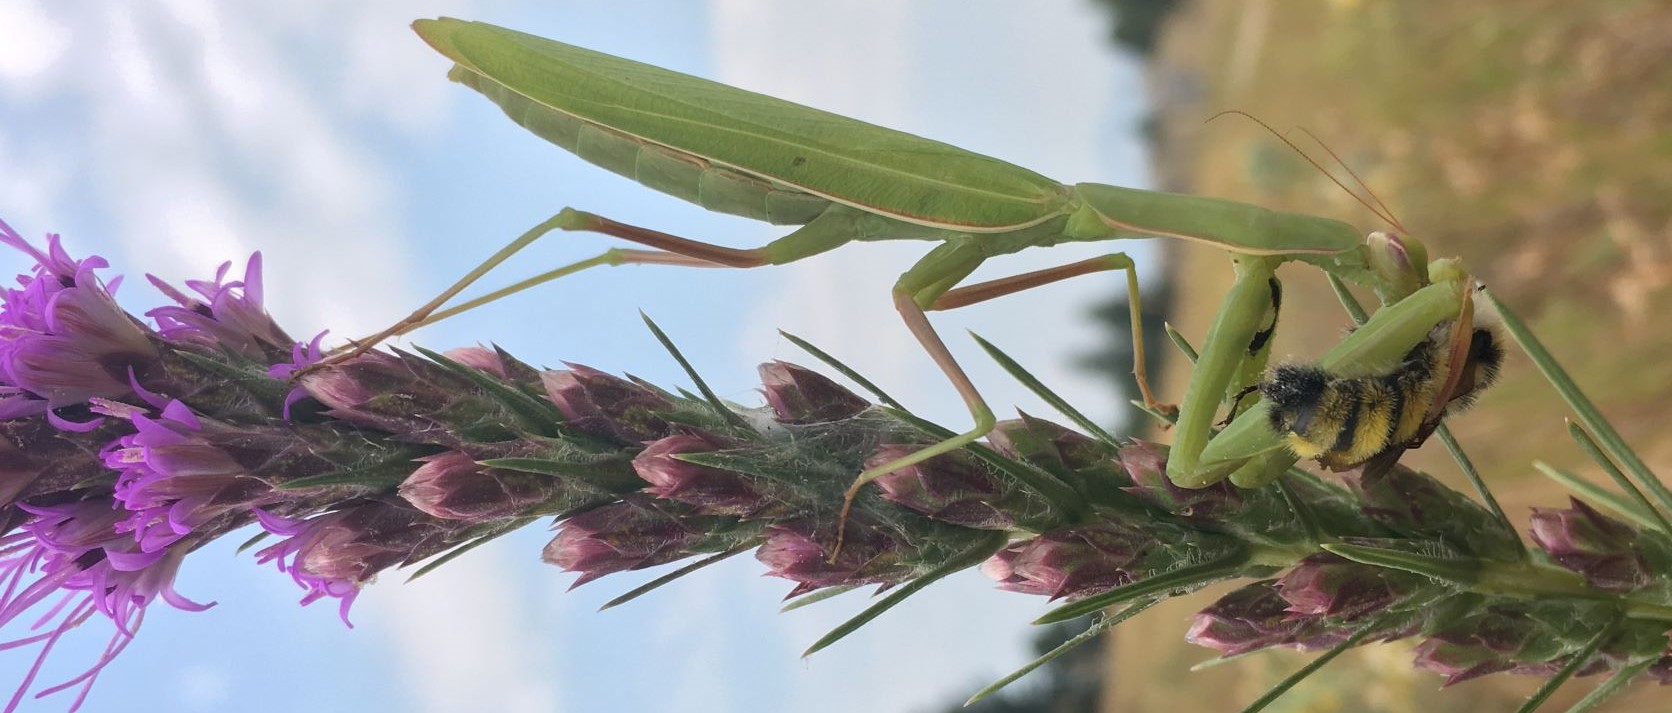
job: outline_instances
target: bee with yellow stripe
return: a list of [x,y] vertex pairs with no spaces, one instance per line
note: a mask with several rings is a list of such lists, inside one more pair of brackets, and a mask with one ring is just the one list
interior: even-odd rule
[[1272,429],[1285,436],[1289,448],[1302,458],[1313,458],[1331,470],[1347,470],[1383,456],[1390,466],[1405,449],[1417,447],[1428,437],[1444,415],[1464,409],[1495,380],[1505,352],[1493,327],[1474,322],[1473,313],[1481,311],[1468,299],[1458,319],[1437,325],[1427,338],[1409,350],[1398,364],[1385,372],[1361,376],[1337,376],[1314,365],[1286,364],[1277,366],[1257,388],[1270,405],[1268,413]]

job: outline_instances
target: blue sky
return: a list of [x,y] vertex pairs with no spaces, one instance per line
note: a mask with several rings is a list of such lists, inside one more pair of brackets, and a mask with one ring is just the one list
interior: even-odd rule
[[[410,19],[441,14],[481,19],[743,86],[962,145],[1062,179],[1143,186],[1144,157],[1133,130],[1143,110],[1137,67],[1106,44],[1107,18],[1089,3],[919,2],[772,3],[765,0],[646,3],[296,2],[233,6],[199,0],[117,5],[17,1],[0,6],[0,216],[31,238],[60,231],[73,252],[107,255],[118,273],[192,279],[259,248],[267,256],[269,308],[296,335],[360,336],[399,317],[509,239],[566,205],[729,245],[758,246],[782,231],[711,213],[647,191],[538,142],[473,94],[444,80],[446,65],[407,30]],[[238,538],[193,555],[179,582],[184,595],[221,604],[200,615],[154,607],[138,640],[102,678],[85,710],[284,711],[920,711],[965,694],[1021,663],[1039,601],[998,591],[974,572],[940,584],[833,649],[802,662],[800,649],[866,603],[854,595],[782,616],[775,611],[788,583],[763,577],[752,558],[736,558],[623,608],[595,614],[596,606],[643,578],[610,578],[564,594],[572,577],[537,561],[548,532],[536,527],[481,549],[410,586],[389,575],[361,596],[348,631],[328,605],[301,609],[289,579],[231,551]],[[887,286],[925,249],[924,244],[857,245],[799,264],[755,272],[629,267],[583,274],[421,331],[411,341],[440,349],[491,340],[536,365],[573,361],[674,385],[684,377],[639,324],[639,309],[657,318],[724,398],[756,405],[754,364],[775,358],[811,363],[774,330],[795,331],[845,358],[914,409],[956,427],[969,416],[890,309]],[[1119,275],[1080,280],[933,318],[995,408],[1050,413],[983,358],[964,330],[992,338],[1097,417],[1115,414],[1116,397],[1070,363],[1102,336],[1083,323],[1086,306],[1119,288]],[[526,251],[494,284],[595,254],[610,244],[602,237],[566,233]],[[1106,244],[1029,252],[986,266],[976,277],[997,277],[1112,251]],[[56,672],[73,673],[104,635],[91,630],[55,654]],[[140,281],[121,294],[135,312],[159,302]],[[0,654],[0,684],[27,663],[20,654]],[[1127,243],[1142,264],[1154,264],[1144,243]],[[16,273],[23,261],[3,255],[0,267]],[[24,708],[60,711],[66,698]]]

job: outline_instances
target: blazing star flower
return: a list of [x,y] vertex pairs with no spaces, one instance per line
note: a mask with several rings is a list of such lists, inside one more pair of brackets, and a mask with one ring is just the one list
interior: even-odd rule
[[157,419],[138,413],[127,414],[136,431],[117,440],[103,454],[105,465],[119,474],[114,488],[115,498],[130,515],[115,526],[118,531],[133,533],[143,552],[155,552],[177,541],[200,526],[228,512],[247,509],[274,500],[270,486],[251,475],[225,451],[204,439],[205,422],[182,403],[174,400],[166,405]]
[[[5,626],[58,594],[62,594],[32,628],[39,629],[56,619],[49,631],[2,644],[0,649],[45,641],[36,660],[5,710],[12,711],[35,679],[52,648],[64,634],[99,613],[114,621],[116,631],[94,665],[77,677],[37,693],[39,697],[80,685],[81,689],[70,710],[79,706],[100,672],[124,649],[140,628],[146,607],[158,597],[181,610],[201,611],[213,605],[196,603],[177,594],[172,585],[184,555],[193,548],[188,541],[160,551],[144,552],[131,535],[116,531],[116,523],[127,514],[108,499],[94,499],[42,507],[17,505],[34,517],[17,532],[0,539],[0,580],[5,586],[0,598],[0,628]],[[37,577],[21,589],[25,576]]]
[[232,262],[225,262],[220,266],[213,281],[189,280],[185,284],[203,299],[190,297],[154,276],[146,275],[154,286],[178,304],[160,307],[146,313],[158,323],[158,332],[164,338],[176,343],[194,343],[213,348],[229,350],[251,359],[265,359],[289,350],[294,342],[268,315],[263,304],[262,257],[258,251],[248,259],[243,280],[226,280]]
[[258,563],[275,562],[279,570],[290,575],[307,592],[299,603],[305,606],[325,597],[339,598],[339,615],[346,626],[353,627],[347,615],[364,582],[351,574],[329,573],[316,569],[315,565],[324,562],[331,549],[351,540],[353,535],[344,524],[352,511],[342,510],[306,519],[285,518],[256,508],[255,513],[262,528],[270,533],[283,536],[288,539],[257,552]]
[[120,279],[104,284],[95,271],[108,265],[102,258],[92,257],[79,261],[68,256],[56,234],[49,234],[47,251],[37,249],[0,221],[0,241],[36,258],[35,274],[19,276],[20,288],[0,291],[0,380],[4,387],[4,398],[0,400],[0,419],[44,413],[49,409],[82,403],[92,397],[119,397],[128,394],[131,373],[144,373],[154,365],[158,355],[147,330],[117,306],[112,294]]
[[903,544],[889,539],[874,529],[850,528],[835,561],[831,562],[825,544],[834,540],[827,535],[821,539],[816,529],[804,522],[792,522],[769,528],[766,541],[756,552],[757,560],[767,566],[769,575],[785,578],[797,583],[787,597],[795,597],[824,587],[873,584],[893,585],[907,580],[918,572],[902,558]]

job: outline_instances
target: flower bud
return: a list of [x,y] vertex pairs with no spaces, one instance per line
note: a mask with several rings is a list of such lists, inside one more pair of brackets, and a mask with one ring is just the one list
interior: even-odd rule
[[1157,444],[1135,439],[1132,444],[1119,449],[1119,461],[1133,485],[1121,489],[1127,493],[1163,510],[1183,518],[1202,520],[1217,520],[1241,507],[1244,500],[1243,493],[1226,480],[1201,488],[1183,488],[1175,484],[1166,475],[1166,451]]
[[657,439],[668,435],[673,431],[661,414],[672,409],[672,405],[664,396],[636,383],[585,366],[571,365],[571,369],[542,372],[541,378],[549,398],[565,416],[570,425],[592,434],[634,444]]
[[1000,582],[1000,588],[1010,591],[1048,596],[1052,599],[1077,599],[1103,592],[1134,581],[1134,568],[1155,544],[1152,536],[1139,529],[1111,522],[1070,529],[1052,531],[1022,542],[1012,543],[988,560],[982,571]]
[[516,517],[549,514],[544,507],[564,485],[561,478],[482,466],[468,454],[456,451],[447,451],[419,459],[424,462],[398,488],[399,495],[418,509],[434,517],[480,524]]
[[869,402],[823,375],[800,366],[782,361],[774,361],[759,365],[758,369],[763,385],[763,394],[781,422],[793,424],[804,424],[836,421],[850,418],[870,407]]
[[1291,644],[1299,634],[1311,625],[1311,618],[1290,611],[1290,603],[1281,596],[1274,581],[1263,581],[1236,589],[1197,614],[1186,636],[1188,642],[1216,650],[1226,657],[1235,656],[1273,646]]
[[1652,580],[1643,557],[1635,547],[1637,532],[1626,524],[1607,517],[1578,499],[1570,498],[1571,509],[1533,508],[1530,534],[1535,543],[1562,565],[1582,575],[1589,584],[1605,591],[1627,592],[1649,585]]
[[676,517],[660,509],[631,502],[618,502],[591,510],[563,521],[558,535],[547,544],[542,553],[542,560],[581,575],[570,587],[577,587],[611,573],[644,568],[675,561],[694,554],[722,549],[727,545],[713,546],[703,529],[722,518]]
[[[885,498],[935,519],[977,529],[1008,529],[1015,524],[1014,509],[1002,506],[1000,501],[1021,501],[1015,492],[973,457],[963,452],[951,452],[884,474],[875,481]],[[918,450],[916,445],[883,445],[866,460],[865,469],[874,468],[906,456]]]
[[1416,586],[1411,577],[1397,571],[1355,563],[1335,555],[1324,553],[1308,557],[1277,581],[1276,586],[1282,598],[1288,603],[1290,612],[1307,615],[1326,616],[1352,622],[1382,612],[1400,600],[1405,594]]
[[1361,510],[1370,518],[1399,533],[1440,539],[1464,552],[1487,558],[1513,560],[1521,557],[1521,545],[1516,533],[1502,525],[1491,513],[1462,494],[1449,488],[1430,476],[1404,467],[1395,467],[1367,477],[1360,472],[1342,476],[1362,500]]
[[821,541],[833,543],[834,537],[822,539],[815,537],[815,529],[803,520],[770,527],[765,541],[756,553],[756,558],[768,568],[768,574],[788,579],[798,583],[787,597],[794,597],[824,587],[872,584],[894,584],[905,581],[916,574],[915,568],[902,561],[901,544],[885,537],[874,529],[849,527],[842,548],[834,562],[828,561],[829,555]]
[[633,468],[651,486],[645,491],[657,497],[694,506],[702,513],[716,515],[754,516],[777,502],[754,483],[738,473],[700,465],[678,459],[679,454],[716,451],[716,442],[697,435],[677,434],[652,442],[632,460]]
[[1022,414],[1021,418],[999,421],[988,437],[988,442],[998,451],[1013,458],[1024,460],[1058,474],[1093,469],[1108,471],[1118,470],[1118,463],[1113,450],[1102,442],[1056,423]]

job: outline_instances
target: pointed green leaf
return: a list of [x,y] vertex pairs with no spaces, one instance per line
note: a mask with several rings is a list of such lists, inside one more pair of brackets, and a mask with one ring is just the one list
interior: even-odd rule
[[792,611],[857,589],[861,585],[840,585],[807,593],[782,606],[779,613]]
[[271,533],[262,531],[249,538],[237,547],[235,554],[241,554],[268,538]]
[[1053,391],[1007,354],[978,334],[970,333],[978,343],[1005,371],[1039,397],[1090,434],[1110,445],[1118,448],[1120,444],[1115,438]]
[[1289,691],[1295,686],[1343,653],[1357,645],[1370,633],[1379,628],[1380,621],[1359,629],[1347,639],[1338,644],[1274,686],[1258,699],[1243,709],[1243,713],[1257,713]]
[[1568,471],[1562,470],[1541,461],[1534,461],[1533,466],[1543,474],[1578,494],[1582,498],[1611,511],[1643,528],[1659,528],[1654,515],[1623,495],[1606,490],[1601,486]]
[[626,603],[691,573],[754,548],[758,543],[752,541],[703,558],[660,576],[609,601],[600,607],[600,612]]
[[779,334],[796,346],[832,368],[874,396],[879,402],[904,412],[909,412],[905,407],[884,392],[880,388],[847,365],[809,342],[793,334],[780,330]]
[[553,403],[535,397],[502,381],[496,377],[458,362],[440,353],[422,347],[414,346],[415,351],[448,370],[464,378],[485,391],[509,411],[523,429],[532,433],[549,436],[555,435],[554,424],[561,422],[565,419]]
[[1323,543],[1321,548],[1353,561],[1374,566],[1403,570],[1454,583],[1467,587],[1477,582],[1480,578],[1481,564],[1479,560],[1460,558],[1438,557],[1398,550],[1344,543]]
[[801,656],[805,658],[833,644],[929,585],[949,575],[976,565],[1002,548],[1008,538],[1004,532],[991,532],[961,553],[932,569],[922,576],[894,590],[885,597],[834,629],[809,647]]
[[486,543],[533,522],[539,518],[527,517],[516,519],[502,525],[491,528],[488,533],[478,537],[433,558],[409,575],[406,581],[409,583],[433,571],[441,566]]
[[1208,561],[1164,572],[1058,608],[1036,619],[1034,624],[1047,624],[1065,621],[1096,612],[1110,606],[1154,595],[1167,595],[1175,590],[1191,589],[1233,576],[1249,561],[1248,552],[1239,550]]
[[967,707],[998,691],[1031,672],[1075,648],[1096,638],[1119,624],[1136,616],[1162,600],[1161,597],[1134,602],[1120,611],[1107,614],[1094,623],[1091,627],[1029,663],[982,689],[965,701],[963,705]]
[[1655,663],[1657,659],[1651,658],[1634,662],[1621,668],[1568,709],[1567,713],[1587,713],[1616,693]]
[[733,426],[753,432],[753,430],[744,419],[720,400],[663,330],[646,314],[646,313],[640,311],[641,318],[656,338],[686,373],[701,393],[703,398],[717,415],[729,422]]
[[1657,477],[1611,425],[1521,319],[1510,310],[1489,290],[1482,290],[1485,296],[1498,311],[1505,329],[1573,410],[1586,429],[1600,440],[1604,450],[1625,467],[1636,479],[1640,485],[1652,493],[1664,508],[1672,511],[1672,491]]
[[581,462],[535,457],[513,457],[486,459],[477,462],[483,466],[570,479],[598,487],[610,492],[620,492],[637,489],[643,485],[633,472],[629,461],[619,456],[610,456],[591,462]]
[[1598,463],[1620,488],[1633,498],[1638,508],[1652,516],[1655,521],[1654,526],[1659,528],[1664,534],[1672,535],[1672,522],[1649,502],[1641,490],[1633,484],[1580,425],[1569,421],[1567,425],[1570,435],[1594,461]]
[[1616,633],[1622,618],[1617,615],[1610,624],[1604,627],[1578,652],[1572,655],[1569,661],[1553,676],[1546,680],[1534,694],[1518,709],[1516,713],[1531,713],[1541,706],[1570,678],[1591,659],[1594,654]]

